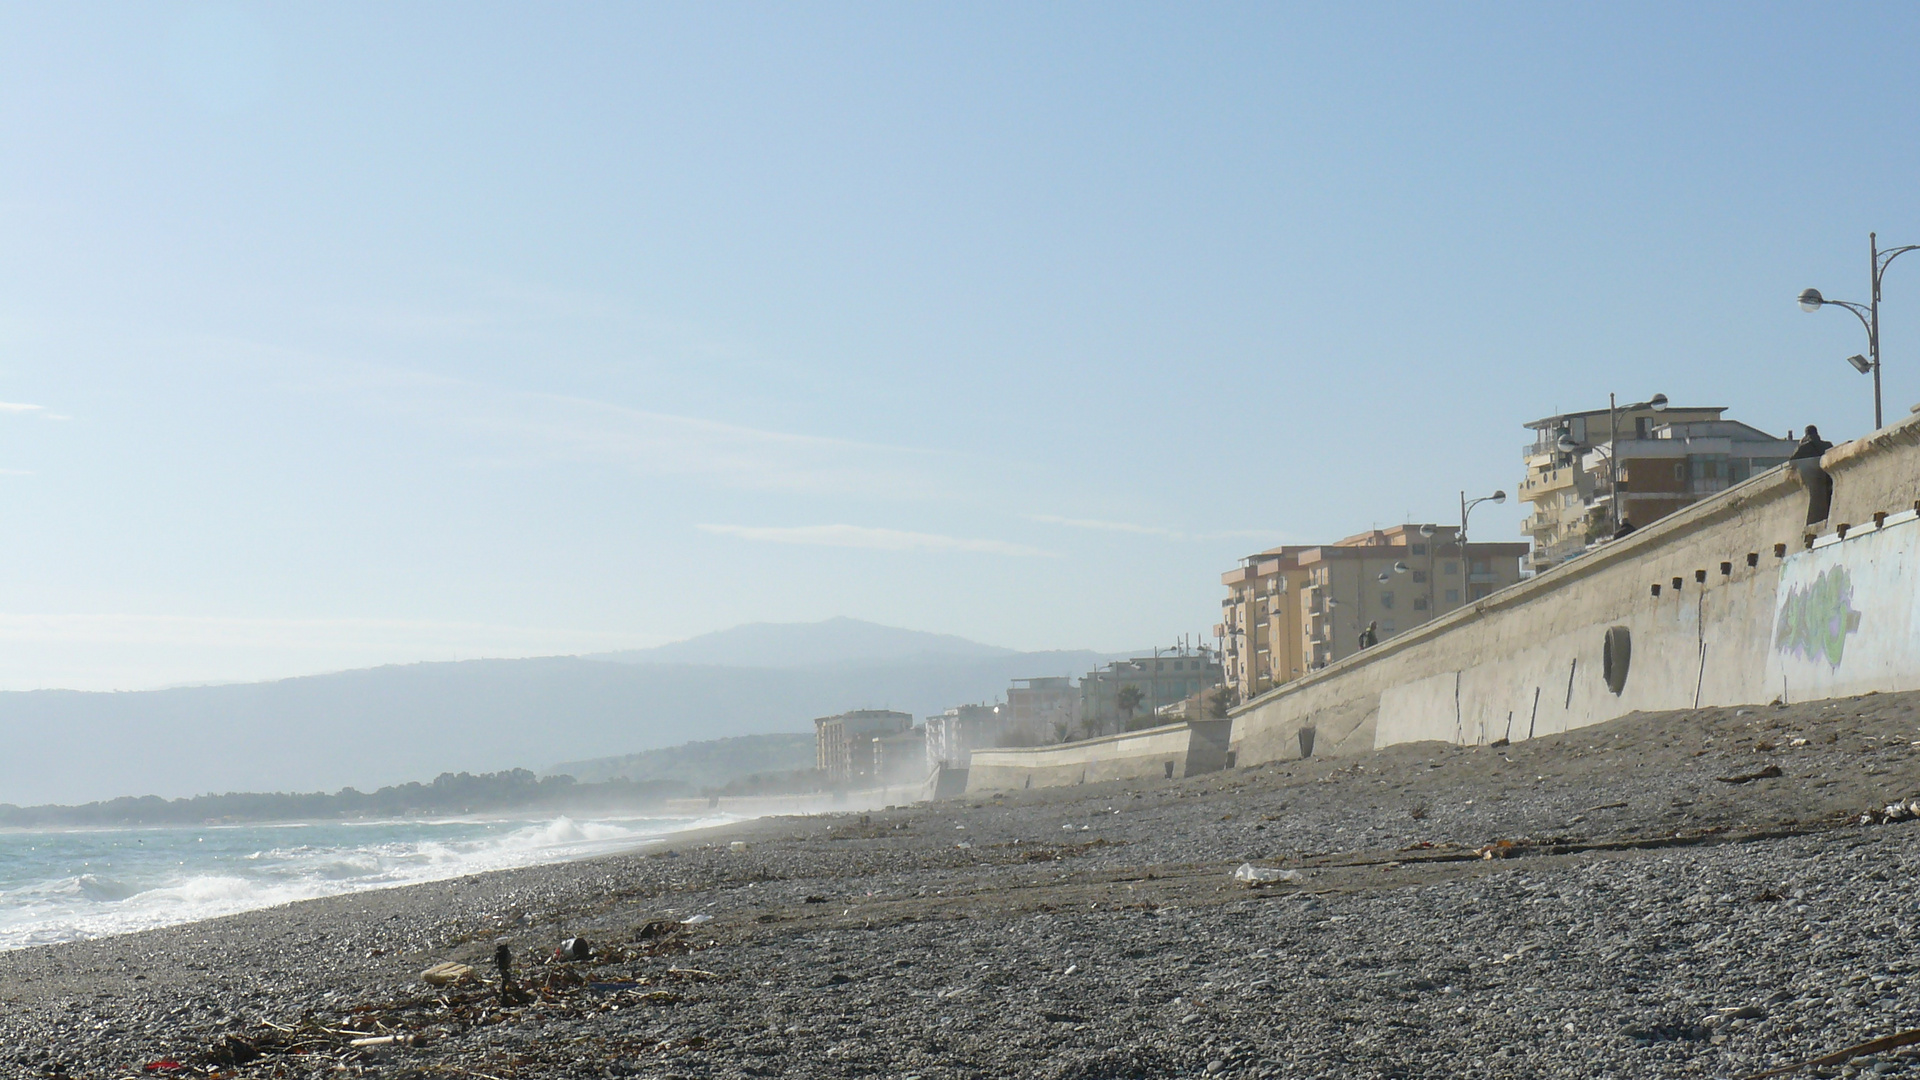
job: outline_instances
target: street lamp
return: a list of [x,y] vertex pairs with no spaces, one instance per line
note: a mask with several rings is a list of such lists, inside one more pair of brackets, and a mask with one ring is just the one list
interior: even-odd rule
[[[1614,453],[1618,435],[1617,424],[1617,402],[1615,394],[1609,393],[1609,440],[1604,451],[1596,444],[1574,441],[1570,434],[1563,434],[1556,443],[1556,448],[1563,453],[1571,454],[1588,450],[1596,450],[1602,452],[1608,463],[1610,533],[1618,532],[1620,525],[1618,486],[1619,479]],[[1629,411],[1645,408],[1657,413],[1664,412],[1669,404],[1668,396],[1657,392],[1645,402],[1626,406]]]
[[1472,509],[1485,502],[1501,504],[1506,501],[1507,496],[1504,490],[1497,490],[1491,495],[1467,501],[1464,490],[1460,492],[1461,506],[1461,526],[1457,535],[1462,569],[1462,603],[1466,603],[1470,592],[1470,563],[1467,546],[1467,533],[1468,519]]
[[1849,357],[1848,362],[1864,374],[1871,372],[1874,382],[1874,426],[1877,431],[1883,422],[1881,373],[1882,357],[1880,347],[1878,310],[1881,298],[1884,273],[1894,259],[1920,245],[1907,245],[1883,251],[1877,247],[1877,233],[1870,233],[1870,301],[1867,305],[1825,298],[1817,289],[1809,288],[1799,293],[1798,302],[1803,311],[1812,312],[1829,305],[1842,307],[1856,315],[1867,332],[1870,347],[1867,357]]

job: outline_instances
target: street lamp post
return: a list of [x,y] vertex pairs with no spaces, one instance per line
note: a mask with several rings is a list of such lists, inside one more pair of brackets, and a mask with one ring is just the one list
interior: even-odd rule
[[1812,312],[1829,305],[1842,307],[1856,315],[1867,332],[1869,343],[1868,358],[1851,357],[1847,361],[1863,373],[1872,373],[1874,388],[1874,427],[1877,431],[1883,424],[1881,358],[1878,310],[1881,298],[1883,277],[1891,262],[1900,255],[1918,249],[1920,245],[1908,245],[1882,251],[1877,247],[1877,233],[1870,233],[1870,301],[1867,305],[1825,298],[1818,289],[1808,288],[1799,295],[1798,302],[1803,311]]
[[1485,502],[1504,503],[1507,497],[1505,490],[1496,490],[1493,494],[1470,501],[1466,499],[1464,490],[1460,492],[1461,508],[1461,524],[1458,536],[1462,571],[1462,581],[1461,604],[1467,603],[1470,596],[1470,563],[1467,546],[1467,533],[1468,519],[1472,509]]
[[[1617,422],[1617,394],[1609,393],[1609,439],[1604,451],[1597,444],[1577,442],[1568,434],[1562,435],[1555,445],[1561,452],[1571,454],[1592,450],[1601,452],[1607,461],[1609,478],[1609,536],[1619,531],[1621,518],[1619,509],[1620,499],[1618,491],[1619,476],[1615,451],[1618,437]],[[1627,406],[1630,411],[1647,407],[1655,412],[1664,412],[1669,403],[1668,396],[1657,392],[1648,401]]]

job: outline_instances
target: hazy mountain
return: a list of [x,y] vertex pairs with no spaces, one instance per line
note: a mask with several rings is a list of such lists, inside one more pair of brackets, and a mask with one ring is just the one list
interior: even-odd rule
[[595,654],[586,658],[633,664],[691,664],[767,668],[793,668],[929,658],[972,659],[1018,655],[1015,650],[986,645],[955,636],[903,629],[842,617],[815,623],[759,623],[747,624],[650,649]]
[[696,789],[716,787],[734,779],[758,773],[780,773],[813,768],[816,761],[814,736],[810,731],[740,736],[690,742],[680,745],[582,761],[555,763],[546,772],[569,775],[584,783],[596,783],[621,777],[638,782],[667,780],[680,781]]
[[923,716],[958,703],[996,699],[1014,678],[1081,674],[1105,661],[1093,652],[1014,653],[991,649],[987,656],[916,654],[912,658],[875,661],[829,659],[819,666],[788,668],[614,662],[574,657],[401,665],[261,683],[114,693],[54,691],[0,692],[0,804],[73,803],[126,795],[188,796],[210,792],[335,790],[346,785],[366,790],[450,771],[487,772],[628,754],[700,739],[775,732],[811,732],[811,718],[859,707],[891,707]]

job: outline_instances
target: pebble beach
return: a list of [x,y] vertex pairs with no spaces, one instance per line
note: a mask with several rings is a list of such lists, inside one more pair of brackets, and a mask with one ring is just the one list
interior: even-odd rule
[[[1920,695],[1873,695],[1843,701],[1646,715],[1510,746],[1404,745],[1361,757],[1276,763],[1185,780],[1038,790],[860,812],[762,818],[605,857],[321,899],[142,933],[0,953],[0,1075],[31,1077],[609,1076],[984,1077],[1746,1077],[1796,1065],[1805,1076],[1920,1075],[1920,1045],[1887,1038],[1920,1026],[1920,822],[1884,809],[1920,795]],[[431,986],[421,972],[445,963],[459,976]],[[505,945],[510,987],[502,992],[497,958]],[[1880,1038],[1881,1047],[1822,1060]]]

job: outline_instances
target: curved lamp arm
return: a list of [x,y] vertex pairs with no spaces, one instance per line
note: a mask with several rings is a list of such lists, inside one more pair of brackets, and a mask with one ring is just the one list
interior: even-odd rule
[[1876,292],[1880,280],[1893,260],[1900,255],[1920,248],[1920,245],[1908,245],[1880,252],[1878,258],[1875,276]]
[[1873,330],[1867,306],[1853,302],[1822,298],[1819,306],[1836,306],[1841,307],[1854,314],[1861,323],[1869,338],[1870,344],[1873,339]]

